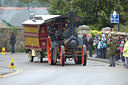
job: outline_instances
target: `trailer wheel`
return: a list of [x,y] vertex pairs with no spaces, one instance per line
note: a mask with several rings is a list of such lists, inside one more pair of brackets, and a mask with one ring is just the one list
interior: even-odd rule
[[47,53],[48,63],[51,65],[53,65],[52,52],[51,44],[51,40],[49,36],[47,39]]
[[42,52],[38,52],[38,60],[41,64],[43,60],[42,56]]
[[32,56],[32,52],[30,50],[28,56],[29,57],[29,61],[32,62],[33,62],[34,58],[34,56]]
[[60,65],[63,66],[64,66],[65,58],[65,53],[64,46],[61,46],[60,51]]
[[86,46],[84,44],[82,47],[82,65],[85,66],[87,62],[86,50]]

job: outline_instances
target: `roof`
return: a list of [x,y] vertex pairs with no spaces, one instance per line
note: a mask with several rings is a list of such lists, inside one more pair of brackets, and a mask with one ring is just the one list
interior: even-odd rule
[[9,26],[1,20],[0,21],[0,28],[7,28]]
[[[60,16],[60,15],[35,15],[34,19],[30,19],[25,21],[25,22],[22,23],[22,24],[35,24],[35,25],[39,25],[45,22],[45,20],[46,20]],[[40,17],[42,17],[40,18]],[[37,19],[36,18],[37,18]],[[40,18],[40,19],[39,19]],[[41,19],[42,18],[42,19]]]
[[[48,23],[56,20],[57,19],[69,19],[69,15],[36,15],[35,14],[34,19],[31,19],[27,20],[21,24],[28,24],[39,25],[44,23]],[[80,21],[82,18],[78,16],[75,16],[74,19],[75,22]],[[31,17],[30,16],[30,18],[31,18]]]
[[[58,18],[58,20],[65,19],[70,19],[70,16],[68,15],[60,15],[62,16],[55,17],[45,20],[45,22],[49,22],[56,21]],[[78,22],[78,21],[82,20],[82,17],[78,16],[75,15],[74,18],[74,22]]]

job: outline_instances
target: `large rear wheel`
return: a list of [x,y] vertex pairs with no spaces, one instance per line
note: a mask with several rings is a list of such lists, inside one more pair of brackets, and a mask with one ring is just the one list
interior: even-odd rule
[[34,56],[32,56],[32,51],[29,51],[28,57],[30,62],[33,62],[34,58]]
[[85,66],[87,62],[86,50],[86,46],[84,44],[82,47],[82,65]]
[[60,51],[60,65],[63,66],[64,66],[65,58],[65,51],[64,46],[61,46]]
[[51,44],[51,40],[49,36],[47,39],[47,53],[48,63],[51,65],[53,65],[52,52]]
[[57,61],[57,47],[55,45],[52,51],[53,60],[53,64],[56,65]]

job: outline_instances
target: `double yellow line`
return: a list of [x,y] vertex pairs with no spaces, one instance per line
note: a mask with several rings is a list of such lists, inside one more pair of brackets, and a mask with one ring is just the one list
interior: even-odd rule
[[0,78],[6,77],[10,76],[15,75],[22,72],[23,70],[19,68],[12,68],[12,70],[15,70],[10,73],[3,75],[0,74]]

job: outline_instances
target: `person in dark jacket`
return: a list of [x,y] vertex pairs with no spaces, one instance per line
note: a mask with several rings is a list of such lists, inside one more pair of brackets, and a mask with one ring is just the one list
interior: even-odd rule
[[10,37],[10,43],[12,51],[12,53],[15,53],[15,47],[14,46],[16,42],[16,39],[14,33],[12,33]]
[[82,38],[83,40],[83,44],[87,46],[86,47],[88,46],[87,37],[86,33],[85,35],[84,33]]
[[117,59],[115,60],[120,60],[120,45],[119,47],[120,43],[120,37],[118,35],[117,40],[117,49],[118,47],[117,52]]
[[115,67],[115,58],[117,46],[117,42],[114,37],[113,39],[112,37],[112,39],[108,44],[109,49],[108,52],[109,57],[110,61],[110,65],[108,66],[113,67],[111,66]]
[[120,45],[120,57],[123,62],[125,61],[123,54],[123,50],[125,42],[125,39],[123,35],[121,35],[120,38],[119,47]]
[[93,39],[91,34],[88,34],[88,40],[87,38],[88,42],[88,47],[90,55],[91,58],[92,56],[92,51],[93,43]]

